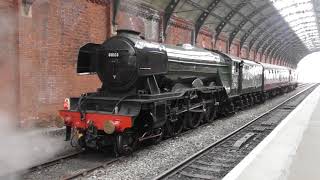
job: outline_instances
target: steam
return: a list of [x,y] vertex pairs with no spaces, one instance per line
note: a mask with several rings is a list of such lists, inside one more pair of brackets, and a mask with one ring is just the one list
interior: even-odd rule
[[[30,129],[28,130],[16,127],[20,123],[19,113],[16,107],[18,90],[17,92],[18,84],[16,70],[19,66],[17,59],[18,55],[17,44],[18,35],[16,34],[17,22],[15,9],[10,10],[10,6],[6,7],[6,2],[4,7],[0,7],[0,97],[1,101],[0,106],[0,135],[1,139],[0,144],[0,179],[6,179],[5,176],[23,170],[53,157],[64,148],[64,143],[62,138],[55,138],[43,135],[40,133],[35,133],[36,129]],[[20,67],[24,69],[29,67]]]
[[59,138],[55,138],[43,135],[39,135],[42,133],[36,133],[35,129],[32,129],[32,131],[24,131],[23,129],[14,127],[10,120],[9,116],[4,113],[0,113],[0,135],[1,139],[0,158],[0,177],[14,173],[25,169],[42,162],[54,157],[57,153],[62,151],[64,146],[63,140]]

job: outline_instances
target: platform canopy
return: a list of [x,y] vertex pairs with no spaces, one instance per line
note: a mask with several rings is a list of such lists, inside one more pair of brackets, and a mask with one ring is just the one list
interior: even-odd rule
[[161,10],[165,13],[164,24],[164,30],[165,32],[172,16],[173,15],[189,20],[194,23],[194,37],[197,37],[201,28],[205,27],[212,31],[216,39],[222,34],[228,39],[228,49],[231,45],[235,40],[240,40],[240,49],[244,47],[251,51],[259,52],[268,56],[268,57],[285,58],[291,61],[291,63],[296,65],[302,58],[311,52],[316,51],[320,49],[319,27],[320,9],[320,0],[160,0],[140,0],[157,9]]

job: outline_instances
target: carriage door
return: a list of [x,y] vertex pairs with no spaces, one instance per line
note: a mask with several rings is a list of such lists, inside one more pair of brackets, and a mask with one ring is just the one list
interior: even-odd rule
[[293,71],[289,70],[289,82],[292,82],[293,80],[292,72]]
[[232,94],[238,94],[241,88],[240,78],[239,74],[240,76],[240,62],[236,61],[233,61],[232,64]]
[[239,64],[238,62],[238,67],[237,67],[239,72],[238,81],[238,94],[241,94],[242,90],[243,86],[242,88],[243,80],[243,70],[244,64],[243,66],[244,62],[242,60]]

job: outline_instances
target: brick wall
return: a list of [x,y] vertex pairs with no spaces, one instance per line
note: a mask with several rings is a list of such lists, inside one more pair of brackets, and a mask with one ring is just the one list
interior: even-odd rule
[[255,51],[253,50],[252,49],[249,53],[249,59],[252,60],[256,60],[254,59],[255,53]]
[[[80,47],[88,42],[101,43],[110,35],[110,5],[101,5],[84,0],[75,1],[55,0],[50,0],[46,1],[35,1],[32,6],[32,17],[26,17],[19,13],[19,57],[20,63],[19,67],[20,73],[20,101],[21,123],[25,124],[49,121],[43,124],[50,124],[57,114],[57,110],[61,109],[64,97],[77,96],[84,92],[93,91],[100,86],[100,82],[96,76],[79,76],[75,73],[76,67],[77,54]],[[22,8],[21,0],[18,7]]]
[[187,21],[177,18],[172,18],[172,20],[169,24],[167,32],[167,36],[165,40],[165,43],[177,45],[178,44],[190,44],[191,42],[192,24],[187,22]]
[[141,33],[140,35],[144,37],[146,40],[155,41],[159,41],[160,35],[160,20],[161,22],[160,12],[153,9],[147,6],[142,4],[138,4],[134,2],[130,1],[126,0],[128,1],[122,1],[122,4],[119,12],[117,16],[117,28],[120,29],[129,29],[137,31]]
[[262,62],[262,57],[260,52],[256,52],[255,61],[260,62]]
[[15,115],[17,115],[19,99],[18,100],[19,78],[18,60],[17,56],[18,46],[17,28],[18,24],[17,17],[17,5],[15,0],[9,0],[5,1],[0,1],[0,75],[1,79],[0,84],[0,97],[1,101],[0,106],[0,114],[2,119],[4,113],[11,117],[8,118],[16,119],[19,118]]
[[231,55],[240,57],[240,47],[239,43],[232,43],[230,47],[230,51],[229,52]]
[[266,55],[267,63],[269,63],[273,64],[273,61],[271,57]]
[[241,52],[240,57],[242,58],[249,59],[249,55],[248,48],[244,47],[242,48],[240,54]]
[[197,46],[202,48],[213,49],[214,42],[214,38],[212,33],[208,32],[210,31],[206,29],[202,31],[200,31],[200,33],[198,35],[197,39],[196,43],[197,41]]
[[216,45],[215,49],[216,49],[222,52],[227,53],[227,44],[226,40],[222,39],[218,39],[216,43]]

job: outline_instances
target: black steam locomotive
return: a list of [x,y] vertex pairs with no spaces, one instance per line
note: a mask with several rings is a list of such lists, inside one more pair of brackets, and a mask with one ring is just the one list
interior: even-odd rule
[[86,93],[78,97],[66,98],[64,104],[64,110],[60,110],[60,116],[64,119],[67,131],[67,140],[71,139],[71,128],[76,131],[79,144],[83,147],[102,149],[112,146],[116,153],[124,154],[130,152],[141,142],[149,142],[154,143],[158,142],[164,137],[169,137],[178,134],[184,129],[194,129],[202,123],[214,121],[218,114],[225,115],[247,106],[262,102],[267,98],[293,89],[297,86],[296,75],[293,69],[272,65],[258,63],[230,56],[217,51],[200,49],[190,45],[173,46],[150,42],[143,40],[136,31],[120,30],[117,35],[107,40],[102,44],[94,44],[90,43],[80,48],[77,67],[77,74],[98,74],[103,86],[95,92]]

